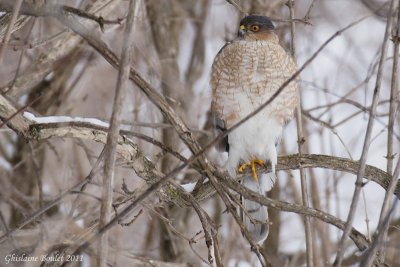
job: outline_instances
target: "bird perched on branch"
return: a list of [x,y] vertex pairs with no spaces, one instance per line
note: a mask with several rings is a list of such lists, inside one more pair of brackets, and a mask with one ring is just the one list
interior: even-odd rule
[[[280,46],[278,37],[275,32],[275,28],[269,17],[250,15],[241,20],[237,38],[223,47],[215,57],[212,68],[211,83],[213,95],[212,110],[215,115],[215,121],[217,132],[223,131],[233,126],[270,99],[273,94],[296,72],[296,66],[290,55]],[[233,178],[239,173],[249,173],[241,180],[244,186],[263,195],[272,188],[275,181],[275,166],[277,162],[277,151],[276,147],[281,137],[284,125],[292,118],[298,100],[297,95],[298,81],[294,80],[286,86],[283,90],[273,101],[257,114],[228,134],[227,138],[217,146],[220,150],[228,151],[228,172]],[[242,211],[241,216],[244,224],[252,237],[258,244],[262,244],[267,237],[269,231],[267,207],[261,205],[253,201],[242,198]],[[259,174],[257,168],[267,163],[271,164],[272,172]]]

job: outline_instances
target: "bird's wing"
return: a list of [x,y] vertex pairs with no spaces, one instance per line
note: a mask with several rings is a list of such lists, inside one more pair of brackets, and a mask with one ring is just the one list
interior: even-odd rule
[[[233,42],[227,42],[219,51],[216,56],[213,64],[211,76],[211,85],[213,93],[213,99],[211,107],[212,112],[214,119],[215,135],[217,136],[223,132],[227,129],[226,122],[224,118],[224,109],[222,104],[221,106],[221,99],[217,95],[217,91],[221,85],[220,84],[221,74],[223,62],[223,54],[224,50]],[[220,151],[224,151],[228,152],[229,150],[228,135],[222,141],[218,143],[216,147]]]
[[[215,135],[217,136],[226,131],[225,121],[215,113],[213,115],[214,119]],[[225,136],[217,145],[216,147],[219,151],[228,152],[229,152],[229,149],[228,136]]]

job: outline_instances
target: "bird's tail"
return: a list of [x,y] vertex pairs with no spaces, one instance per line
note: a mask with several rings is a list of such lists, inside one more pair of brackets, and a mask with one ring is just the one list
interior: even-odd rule
[[[243,209],[241,213],[241,217],[244,225],[250,233],[254,241],[260,245],[264,242],[268,235],[269,231],[268,216],[268,212],[267,207],[260,204],[256,202],[246,199],[242,197],[242,203]],[[245,187],[258,193],[264,196],[271,188],[276,179],[275,173],[268,173],[260,176],[258,182],[250,175],[244,178],[242,183]]]

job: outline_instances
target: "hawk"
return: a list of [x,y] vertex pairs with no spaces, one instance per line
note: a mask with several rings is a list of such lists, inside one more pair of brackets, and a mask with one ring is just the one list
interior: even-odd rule
[[[211,109],[215,117],[215,124],[217,132],[223,131],[237,123],[267,101],[296,71],[296,65],[291,57],[280,44],[273,24],[268,17],[251,15],[241,19],[237,38],[223,47],[216,56],[212,65],[211,84],[213,97]],[[292,117],[298,100],[297,95],[298,81],[294,80],[286,86],[280,94],[268,105],[264,109],[227,135],[224,141],[218,145],[219,150],[228,151],[228,160],[227,167],[229,174],[233,177],[249,168],[252,173],[242,178],[242,184],[246,187],[263,195],[272,188],[275,181],[275,166],[277,162],[277,151],[276,147],[280,139],[284,126]],[[242,199],[242,210],[241,217],[244,224],[258,244],[262,244],[267,237],[269,231],[268,222],[268,212],[266,207],[246,199]],[[265,174],[257,175],[257,167],[270,162],[273,172]]]

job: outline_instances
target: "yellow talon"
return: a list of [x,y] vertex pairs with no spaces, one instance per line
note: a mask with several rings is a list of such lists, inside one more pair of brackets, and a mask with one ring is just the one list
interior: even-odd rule
[[264,161],[263,160],[255,159],[256,160],[251,160],[250,164],[246,163],[242,164],[238,169],[238,172],[241,173],[249,166],[251,167],[252,175],[254,179],[254,180],[258,182],[258,177],[256,169],[256,164],[260,165],[260,166],[264,165]]
[[248,165],[250,164],[244,163],[238,168],[238,172],[241,173],[245,170],[247,166],[250,166]]
[[258,176],[256,170],[255,162],[253,161],[251,161],[251,167],[253,179],[257,182],[258,182]]

